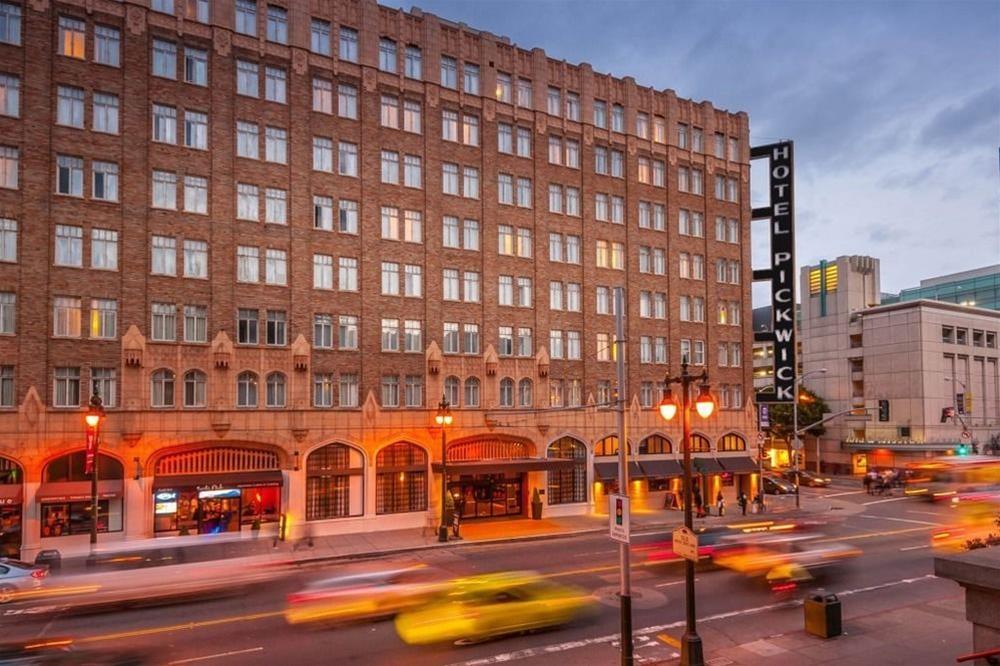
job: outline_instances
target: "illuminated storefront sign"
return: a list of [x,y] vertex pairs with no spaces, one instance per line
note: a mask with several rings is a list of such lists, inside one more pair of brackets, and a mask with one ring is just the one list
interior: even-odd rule
[[790,403],[794,401],[794,386],[796,375],[795,288],[793,166],[793,144],[790,140],[751,148],[751,159],[768,160],[769,206],[752,208],[752,219],[769,219],[770,244],[769,267],[753,271],[753,281],[769,281],[771,286],[772,318],[772,330],[755,332],[755,342],[773,342],[774,354],[774,389],[757,393],[757,403]]

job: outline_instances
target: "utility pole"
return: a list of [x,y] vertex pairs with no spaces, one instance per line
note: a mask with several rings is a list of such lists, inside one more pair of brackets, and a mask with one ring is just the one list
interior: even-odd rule
[[[625,358],[624,291],[623,287],[615,287],[616,337],[615,346],[617,377],[618,442],[619,492],[628,495],[628,435],[625,409],[626,395]],[[621,625],[621,665],[630,666],[634,663],[632,628],[630,566],[630,543],[620,543],[620,603]]]

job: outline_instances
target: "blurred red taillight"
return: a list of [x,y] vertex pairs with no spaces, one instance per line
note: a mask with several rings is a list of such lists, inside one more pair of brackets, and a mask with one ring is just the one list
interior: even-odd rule
[[794,582],[787,582],[780,584],[776,584],[772,586],[772,592],[778,593],[790,591],[795,590],[798,585]]
[[36,579],[41,579],[46,577],[48,573],[48,569],[36,569],[31,572],[31,576]]

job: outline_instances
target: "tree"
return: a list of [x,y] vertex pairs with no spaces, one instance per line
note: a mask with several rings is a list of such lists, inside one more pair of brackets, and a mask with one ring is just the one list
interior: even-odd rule
[[[822,436],[825,431],[824,426],[820,425],[813,428],[807,426],[819,422],[830,410],[825,400],[805,387],[799,387],[798,426],[800,430],[816,437]],[[776,438],[791,441],[793,437],[793,405],[789,403],[779,403],[771,405],[770,414],[771,431]]]

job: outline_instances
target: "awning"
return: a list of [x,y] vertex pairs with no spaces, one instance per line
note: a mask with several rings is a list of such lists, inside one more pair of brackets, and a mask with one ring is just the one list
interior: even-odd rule
[[[595,479],[603,481],[613,481],[618,479],[618,462],[595,462]],[[628,471],[629,479],[645,478],[648,476],[642,465],[635,461],[629,461],[628,466]]]
[[212,474],[180,475],[167,475],[154,477],[153,490],[196,488],[201,490],[208,489],[260,487],[274,487],[283,485],[283,478],[281,470],[265,470],[267,471],[235,472]]
[[0,485],[0,505],[8,505],[21,504],[23,500],[23,484],[18,483],[12,484],[4,484]]
[[[35,498],[40,502],[53,502],[84,501],[92,499],[91,481],[76,481],[72,482],[56,482],[42,483],[39,487]],[[98,499],[108,499],[121,497],[123,493],[123,480],[98,480]]]
[[698,457],[692,459],[693,467],[693,472],[701,474],[713,474],[725,471],[716,458]]
[[[448,474],[483,474],[518,473],[532,471],[545,471],[571,467],[576,464],[576,460],[563,458],[527,458],[523,459],[488,460],[474,461],[452,462],[447,463]],[[434,462],[431,467],[435,473],[440,473],[443,465],[439,462]]]
[[641,464],[648,477],[675,477],[683,475],[683,467],[678,461],[672,460],[642,460]]
[[748,456],[741,456],[737,457],[724,457],[717,459],[722,465],[726,472],[741,473],[753,473],[759,471],[759,467],[756,461],[752,458]]

